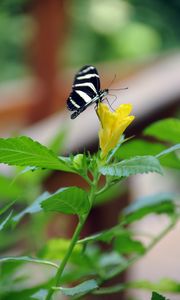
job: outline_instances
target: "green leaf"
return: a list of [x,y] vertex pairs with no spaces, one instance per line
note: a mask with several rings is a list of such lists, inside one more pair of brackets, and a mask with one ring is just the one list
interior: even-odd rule
[[[171,279],[167,278],[164,278],[157,282],[151,282],[147,280],[143,280],[137,281],[128,282],[107,287],[98,289],[99,290],[95,291],[95,294],[110,294],[117,293],[124,290],[135,289],[139,289],[146,290],[150,291],[155,290],[159,292],[166,292],[175,293],[179,293],[180,289],[180,283]],[[163,297],[163,296],[158,295],[158,296]]]
[[131,237],[130,233],[125,232],[121,234],[115,239],[114,246],[114,248],[118,253],[123,254],[140,253],[140,254],[144,253],[145,249],[143,245],[140,241],[136,240]]
[[119,159],[128,159],[134,156],[139,156],[150,155],[155,156],[167,150],[168,151],[168,155],[163,157],[161,156],[158,157],[160,161],[161,165],[165,166],[166,167],[176,168],[180,169],[180,162],[179,160],[174,153],[171,153],[171,150],[174,151],[177,149],[169,148],[169,151],[166,146],[162,144],[158,143],[154,143],[147,141],[138,139],[134,139],[122,145],[118,150],[116,154],[116,158]]
[[151,300],[169,300],[167,299],[163,296],[155,292],[152,292],[152,295]]
[[51,140],[48,145],[48,148],[52,150],[55,153],[59,154],[63,150],[65,142],[65,140],[67,136],[67,128],[63,128],[63,129],[61,128]]
[[154,213],[158,214],[163,213],[169,214],[174,213],[175,209],[175,205],[174,202],[176,198],[177,197],[173,194],[169,193],[159,193],[161,194],[157,194],[149,196],[142,197],[135,201],[126,208],[123,210],[122,217],[125,222],[130,223],[140,219],[147,215],[147,214]]
[[15,222],[19,222],[24,216],[24,215],[28,214],[32,214],[37,213],[41,211],[42,211],[42,209],[40,204],[45,198],[46,200],[48,196],[49,197],[50,194],[47,192],[45,192],[37,198],[31,205],[26,208],[21,212],[14,216],[12,220]]
[[[70,245],[71,241],[71,240],[60,238],[58,239],[52,239],[48,240],[46,244],[39,254],[41,258],[47,259],[50,260],[59,260],[63,259]],[[82,245],[76,245],[73,250],[73,252],[71,256],[71,261],[76,261],[77,258],[82,255],[82,251],[83,249]]]
[[0,223],[0,231],[8,224],[10,220],[12,215],[12,210],[7,217]]
[[7,262],[26,262],[42,264],[51,266],[57,268],[59,268],[57,267],[59,266],[54,263],[43,259],[39,259],[26,256],[12,257],[14,256],[9,256],[7,257],[0,257],[0,263]]
[[90,207],[88,196],[88,195],[85,191],[80,188],[76,187],[69,187],[67,188],[62,188],[60,189],[55,193],[50,196],[45,200],[41,202],[41,205],[43,209],[47,212],[53,211],[55,212],[59,212],[67,214],[76,214],[80,216],[84,215],[85,214],[89,211]]
[[98,262],[99,268],[100,269],[105,268],[106,271],[108,271],[110,272],[106,274],[107,279],[109,275],[110,276],[110,273],[111,269],[113,272],[113,268],[111,267],[115,267],[115,269],[120,266],[123,268],[125,265],[126,267],[128,263],[128,259],[127,259],[115,251],[112,251],[108,252],[101,254],[101,256]]
[[87,158],[85,154],[79,154],[75,155],[72,159],[72,161],[73,167],[77,170],[81,170],[86,171],[87,167]]
[[104,175],[114,176],[121,177],[127,177],[131,175],[146,173],[152,172],[156,172],[160,174],[162,174],[162,170],[159,162],[155,157],[151,156],[138,156],[133,158],[109,165],[110,166],[105,166],[100,168],[100,172]]
[[169,278],[164,278],[156,282],[152,282],[145,280],[131,282],[127,283],[127,286],[130,288],[135,288],[139,289],[150,290],[150,291],[155,290],[159,292],[163,292],[178,293],[180,292],[180,282],[178,282]]
[[65,162],[60,160],[56,154],[52,151],[38,142],[34,141],[30,138],[25,136],[14,138],[8,138],[6,139],[0,138],[0,163],[4,163],[9,165],[24,166],[32,166],[55,170],[70,171],[74,171],[68,167]]
[[12,184],[12,180],[14,179],[8,177],[1,174],[0,175],[0,196],[1,198],[12,199],[18,198],[20,195],[24,194],[24,189],[19,185],[14,182]]
[[92,280],[88,280],[72,288],[55,287],[53,288],[58,291],[58,290],[62,292],[65,296],[75,296],[80,295],[86,293],[88,293],[98,288],[97,282],[95,280],[91,279]]
[[[19,289],[19,284],[17,288],[13,286],[12,287],[12,282],[10,282],[8,288],[5,292],[4,294],[0,295],[1,296],[3,296],[0,299],[3,300],[31,300],[33,299],[32,296],[33,295],[37,293],[43,288],[44,288],[44,285],[42,284],[36,285],[36,286],[31,288],[27,288],[23,289],[24,288]],[[5,282],[6,286],[7,286],[7,281],[6,284]],[[36,299],[35,297],[34,299]]]
[[118,150],[116,154],[116,158],[121,159],[128,159],[135,156],[140,156],[151,155],[153,156],[164,150],[166,147],[159,143],[157,145],[157,143],[155,144],[144,140],[138,139],[134,139],[129,141],[128,142],[123,144]]
[[167,141],[174,144],[175,143],[180,143],[180,119],[170,118],[168,119],[161,120],[152,124],[145,129],[144,132],[145,135],[149,135],[154,137],[162,141]]
[[31,298],[34,299],[41,300],[45,300],[48,293],[48,291],[44,289],[42,289],[32,295]]

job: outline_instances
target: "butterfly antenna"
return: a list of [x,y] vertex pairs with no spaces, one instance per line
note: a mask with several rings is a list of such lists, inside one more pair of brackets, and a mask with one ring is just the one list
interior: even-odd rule
[[111,104],[110,106],[114,112],[114,108],[113,110],[112,106],[115,102],[117,100],[117,96],[115,95],[109,94],[110,96],[114,96],[115,98]]
[[116,90],[127,90],[128,88],[129,87],[126,87],[117,89],[116,88],[114,89],[109,89],[110,91],[113,90],[111,91]]
[[112,106],[112,104],[116,101],[117,97],[115,95],[109,94],[110,96],[114,96],[115,98],[113,102],[113,103],[110,104],[110,103],[107,98],[104,98],[104,100],[106,100],[112,111],[115,111]]
[[109,90],[126,90],[129,88],[127,87],[116,89],[117,88],[113,89],[109,89],[110,86],[112,85],[116,78],[116,74],[115,74],[108,87],[108,91]]
[[109,88],[115,80],[116,78],[116,74],[115,74],[108,87],[109,90]]
[[[113,108],[111,106],[114,104],[117,99],[117,96],[112,94],[108,94],[111,96],[114,96],[115,98],[111,104],[110,107]],[[114,89],[110,89],[110,91],[113,90],[124,90],[129,88],[127,86],[126,88]],[[114,112],[114,109],[113,110]]]

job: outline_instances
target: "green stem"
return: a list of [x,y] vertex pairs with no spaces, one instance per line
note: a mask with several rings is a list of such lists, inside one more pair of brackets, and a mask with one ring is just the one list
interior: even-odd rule
[[99,189],[96,193],[96,197],[97,196],[103,193],[111,187],[117,183],[117,180],[115,183],[113,180],[112,181],[110,177],[106,176],[106,181],[103,187]]
[[[127,264],[127,265],[121,268],[120,267],[118,271],[116,268],[116,272],[113,273],[115,274],[110,274],[113,276],[109,276],[108,279],[109,279],[117,275],[123,271],[128,268],[133,264],[140,258],[145,255],[170,231],[176,224],[178,220],[178,218],[174,217],[168,226],[156,237],[153,240],[148,246],[146,249],[146,250],[143,255],[138,255],[131,259]],[[132,283],[134,282],[128,282],[126,283],[108,287],[102,288],[98,290],[93,292],[93,294],[101,295],[102,294],[110,294],[119,292],[124,290],[128,288],[136,288],[136,286]],[[107,281],[107,278],[106,279]]]
[[146,255],[161,239],[174,227],[178,220],[179,219],[175,216],[174,216],[171,221],[165,229],[156,237],[152,240],[152,241],[147,247],[144,253],[140,255],[139,254],[131,258],[125,265],[118,267],[110,273],[108,275],[106,278],[106,280],[110,279],[116,276],[122,272],[124,271],[141,258],[141,257]]
[[[77,242],[79,237],[79,235],[85,222],[87,218],[87,214],[83,219],[84,220],[80,220],[77,226],[73,236],[71,240],[70,246],[69,247],[59,267],[55,277],[55,286],[57,287],[60,283],[62,274],[67,263]],[[50,289],[48,294],[46,298],[46,300],[50,300],[54,292],[54,290],[52,289]]]
[[[80,218],[80,219],[75,231],[71,240],[71,242],[67,251],[57,271],[55,278],[55,284],[54,284],[56,287],[60,285],[62,275],[66,265],[68,261],[77,242],[79,238],[80,233],[89,214],[89,211],[87,214]],[[92,184],[91,182],[91,190],[89,195],[89,199],[90,205],[92,205],[96,191],[98,178],[96,178]],[[48,293],[46,300],[50,300],[52,298],[53,294],[56,291],[51,288]]]
[[[106,280],[110,279],[116,276],[120,273],[124,271],[137,261],[140,258],[145,255],[170,231],[176,224],[178,220],[178,216],[174,216],[171,221],[165,229],[156,237],[151,242],[146,249],[146,250],[143,255],[138,255],[134,257],[130,260],[124,265],[119,267],[106,277],[105,281]],[[136,286],[134,286],[133,282],[129,282],[122,284],[123,283],[113,286],[101,288],[93,292],[93,294],[95,294],[99,295],[116,293],[128,288],[136,288]]]
[[92,181],[91,180],[88,176],[87,174],[83,174],[83,176],[81,173],[81,175],[87,183],[91,186],[92,185]]

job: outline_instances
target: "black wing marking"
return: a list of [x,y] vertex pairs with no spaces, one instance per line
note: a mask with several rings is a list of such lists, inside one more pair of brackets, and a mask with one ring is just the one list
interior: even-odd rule
[[99,75],[96,68],[95,67],[90,65],[85,65],[87,66],[82,67],[76,75],[74,79],[73,85],[73,89],[77,84],[86,83],[92,83],[94,86],[95,91],[96,89],[96,94],[100,89],[100,82]]
[[100,89],[100,81],[98,73],[95,67],[88,65],[87,65],[82,68],[79,71],[76,75],[73,83],[72,90],[72,91],[67,101],[67,105],[68,109],[72,111],[81,110],[90,104],[93,98],[96,97]]

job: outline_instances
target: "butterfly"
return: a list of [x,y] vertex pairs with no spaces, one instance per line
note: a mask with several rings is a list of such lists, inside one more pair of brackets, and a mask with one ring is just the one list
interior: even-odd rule
[[69,96],[67,100],[67,109],[74,112],[71,115],[71,119],[74,119],[88,107],[92,104],[95,103],[96,105],[108,94],[109,90],[107,89],[101,90],[100,87],[100,80],[99,75],[96,68],[94,66],[90,65],[85,65],[78,71],[74,79],[74,81],[72,87],[72,91]]

